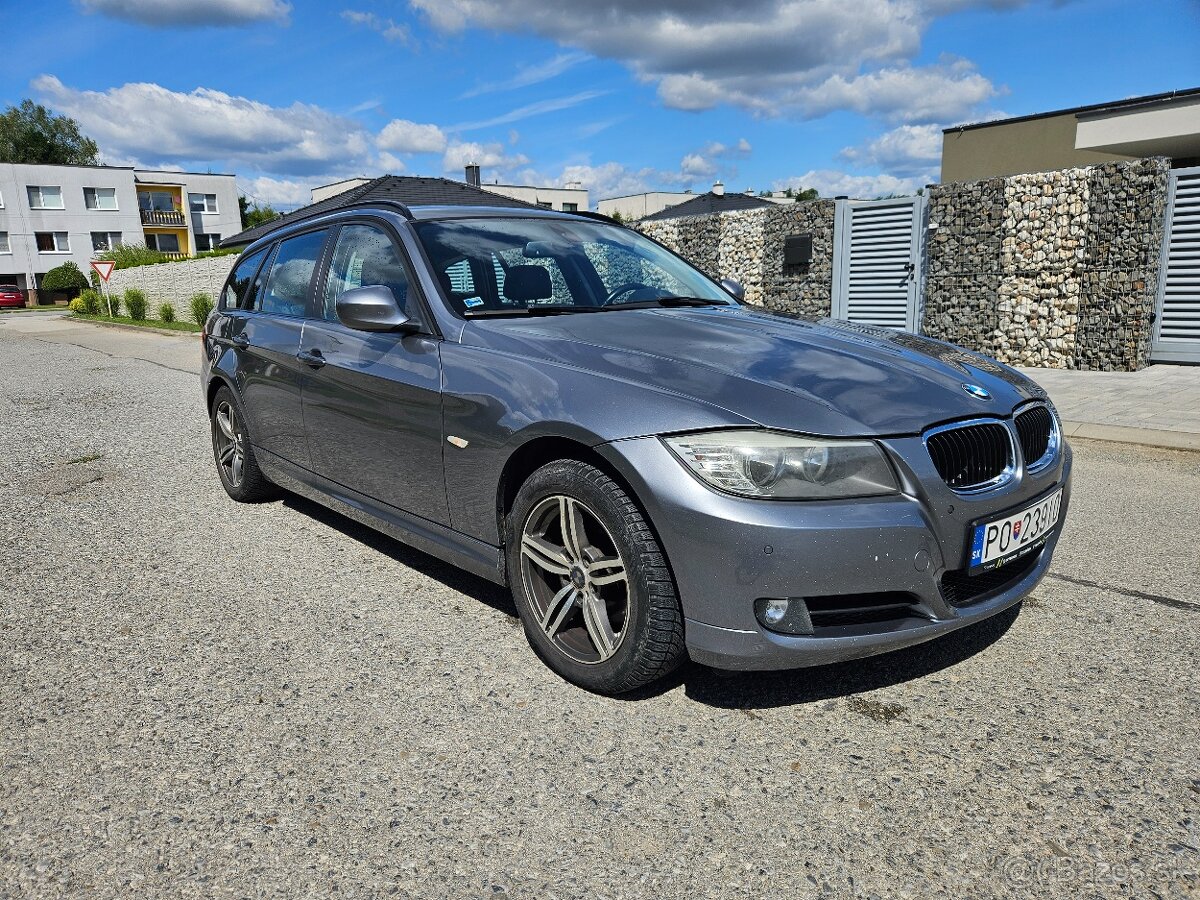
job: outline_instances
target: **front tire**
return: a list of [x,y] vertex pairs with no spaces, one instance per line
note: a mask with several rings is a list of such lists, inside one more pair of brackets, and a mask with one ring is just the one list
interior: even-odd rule
[[274,499],[278,491],[260,470],[251,445],[242,408],[234,393],[226,386],[222,386],[213,398],[210,415],[214,457],[222,485],[231,498],[239,502],[256,503]]
[[619,484],[595,467],[577,460],[559,460],[536,470],[519,490],[508,519],[507,563],[510,585],[529,642],[550,668],[572,683],[601,694],[619,694],[643,687],[667,675],[686,658],[683,621],[676,588],[660,545],[637,506]]

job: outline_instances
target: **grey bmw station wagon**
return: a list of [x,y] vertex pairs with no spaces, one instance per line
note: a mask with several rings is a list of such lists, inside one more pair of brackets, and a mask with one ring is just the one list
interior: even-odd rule
[[232,499],[253,503],[292,490],[511,590],[531,646],[554,671],[589,690],[618,694],[656,681],[688,658],[726,670],[802,667],[868,656],[930,640],[1010,608],[1030,592],[1049,568],[1070,497],[1071,458],[1056,412],[1041,388],[1018,372],[972,352],[921,337],[832,321],[812,322],[744,306],[736,282],[717,283],[656,242],[595,215],[506,208],[416,206],[380,201],[290,220],[244,249],[204,330],[203,387],[219,478]]

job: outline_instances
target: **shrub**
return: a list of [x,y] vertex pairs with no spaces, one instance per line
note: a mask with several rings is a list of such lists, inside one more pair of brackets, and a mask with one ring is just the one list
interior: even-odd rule
[[85,308],[84,303],[80,296],[69,301],[67,306],[68,310],[77,313],[85,313]]
[[41,287],[44,291],[78,292],[88,288],[90,283],[74,261],[67,261],[56,267],[49,270],[43,277]]
[[122,269],[137,266],[168,261],[169,257],[162,252],[149,248],[142,244],[121,244],[111,249],[94,255],[97,260],[103,260],[114,261],[114,269]]
[[78,303],[80,308],[75,310],[90,315],[95,315],[100,314],[102,305],[101,297],[97,291],[91,289],[87,289],[82,291],[78,297],[69,304],[70,309],[76,309],[75,304]]
[[159,306],[158,313],[159,320],[166,323],[174,322],[176,317],[174,307],[169,303],[164,303]]
[[124,294],[124,303],[130,317],[137,321],[146,320],[147,299],[144,292],[136,288],[128,288]]
[[189,305],[192,318],[197,324],[203,326],[214,307],[213,299],[206,293],[200,292],[195,294],[190,298]]

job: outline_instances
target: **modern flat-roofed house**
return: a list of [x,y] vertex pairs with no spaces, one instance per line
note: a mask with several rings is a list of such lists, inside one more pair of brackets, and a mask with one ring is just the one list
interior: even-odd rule
[[120,244],[143,244],[173,256],[187,257],[216,248],[222,239],[242,230],[234,175],[156,171],[113,166],[79,166],[0,163],[0,282],[35,291],[45,273],[70,259],[86,272],[94,255]]
[[979,180],[999,176],[1015,175],[1156,156],[1170,157],[1174,169],[1200,165],[1200,88],[1177,91],[944,129],[941,169],[941,183]]

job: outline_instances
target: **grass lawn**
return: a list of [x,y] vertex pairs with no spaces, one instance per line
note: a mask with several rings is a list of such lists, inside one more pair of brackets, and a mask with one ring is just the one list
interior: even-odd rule
[[68,312],[66,305],[40,305],[36,307],[7,308],[0,308],[0,313],[42,312],[49,311],[55,311]]
[[138,320],[123,316],[90,315],[79,313],[72,313],[70,317],[90,321],[116,323],[144,327],[149,327],[191,333],[199,333],[202,329],[194,323],[186,321],[180,321],[166,322],[154,319]]

